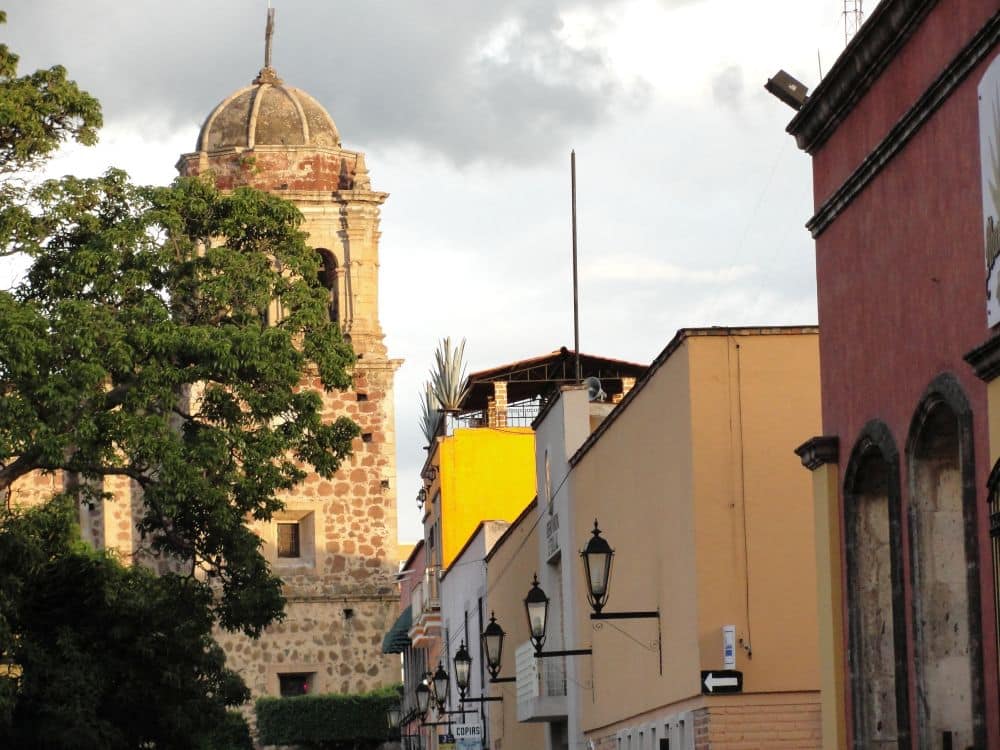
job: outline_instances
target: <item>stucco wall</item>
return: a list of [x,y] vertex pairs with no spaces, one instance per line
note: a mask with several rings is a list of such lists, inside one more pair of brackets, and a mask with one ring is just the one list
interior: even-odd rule
[[[977,85],[988,64],[998,55],[995,46],[816,241],[823,391],[823,433],[840,438],[842,467],[846,462],[864,425],[873,418],[885,422],[900,453],[904,453],[918,404],[931,381],[942,372],[956,377],[971,407],[974,466],[975,508],[984,508],[985,484],[990,469],[987,427],[986,388],[962,357],[991,334],[987,329]],[[941,0],[813,160],[817,206],[842,183],[998,8],[994,0]],[[992,569],[986,514],[980,510],[978,522],[980,623],[986,707],[997,702],[996,654]],[[903,508],[909,508],[913,481],[905,455],[900,463]],[[987,711],[988,745],[1000,744],[1000,727],[993,712]],[[909,571],[902,589],[907,617],[912,618],[912,588]],[[914,660],[913,627],[908,624],[905,664]],[[911,684],[910,715],[916,717],[919,704]],[[902,543],[908,548],[911,543],[907,532]]]
[[814,329],[796,333],[712,334],[688,336],[578,462],[570,478],[576,514],[574,534],[582,548],[595,515],[616,553],[608,611],[661,609],[664,674],[659,673],[656,620],[621,621],[593,631],[581,579],[574,598],[579,633],[593,632],[593,705],[584,709],[584,729],[596,736],[601,728],[700,696],[700,670],[722,668],[721,626],[732,623],[749,649],[737,652],[737,668],[744,672],[744,694],[819,690],[811,478],[791,451],[803,435],[820,426],[817,337]]
[[530,428],[457,428],[437,443],[438,481],[441,493],[441,505],[431,509],[424,529],[437,520],[442,547],[442,566],[447,568],[483,518],[512,522],[535,496],[534,461],[534,437]]
[[[487,615],[494,612],[506,635],[499,677],[512,677],[516,675],[515,654],[518,646],[529,639],[523,603],[528,581],[537,564],[536,549],[538,530],[531,513],[512,529],[492,551],[487,568]],[[489,685],[489,696],[503,696],[503,701],[491,704],[489,714],[489,734],[492,750],[516,750],[544,748],[544,724],[520,723],[517,719],[517,694],[514,682]]]

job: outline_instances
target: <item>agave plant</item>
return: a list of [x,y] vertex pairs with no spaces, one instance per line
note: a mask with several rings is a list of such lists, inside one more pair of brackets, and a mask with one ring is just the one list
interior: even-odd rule
[[437,428],[440,417],[439,403],[434,393],[431,382],[424,383],[424,391],[421,395],[420,412],[420,428],[429,446],[433,442],[437,432]]
[[435,354],[435,368],[430,371],[430,385],[441,410],[446,412],[457,410],[468,391],[465,368],[463,361],[465,338],[456,348],[452,348],[450,338],[446,337],[440,342]]

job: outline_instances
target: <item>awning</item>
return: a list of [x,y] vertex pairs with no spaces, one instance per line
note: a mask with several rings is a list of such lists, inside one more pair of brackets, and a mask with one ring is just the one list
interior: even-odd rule
[[407,607],[397,619],[383,639],[382,648],[383,653],[402,653],[410,644],[409,632],[412,622],[412,615],[411,608]]

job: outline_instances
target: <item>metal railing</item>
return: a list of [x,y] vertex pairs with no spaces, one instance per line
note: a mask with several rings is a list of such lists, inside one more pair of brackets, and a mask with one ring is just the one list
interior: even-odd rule
[[[508,404],[504,414],[497,417],[501,424],[493,426],[508,427],[529,427],[544,406],[545,400],[539,396],[522,401]],[[476,428],[489,426],[489,418],[485,410],[479,410],[454,416],[454,426],[464,428]]]

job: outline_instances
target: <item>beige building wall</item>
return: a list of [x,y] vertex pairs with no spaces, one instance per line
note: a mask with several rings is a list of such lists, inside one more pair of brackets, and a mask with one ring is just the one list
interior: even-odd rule
[[[695,748],[820,746],[818,648],[811,478],[793,452],[802,434],[815,434],[820,428],[818,337],[814,328],[748,330],[706,329],[681,332],[619,414],[611,416],[579,454],[571,478],[576,540],[582,548],[596,516],[616,554],[607,611],[660,609],[662,632],[662,675],[656,620],[631,620],[591,623],[582,580],[573,598],[579,633],[592,633],[593,706],[581,706],[585,733],[599,746],[625,727],[661,724],[665,716],[689,711],[688,727],[699,726]],[[700,671],[723,668],[721,626],[734,625],[738,634],[737,667],[745,675],[742,695],[701,696]],[[766,706],[774,733],[770,741],[738,745],[739,733],[722,727],[750,706]],[[777,736],[786,719],[794,734]]]
[[[536,556],[538,527],[534,522],[537,501],[533,501],[493,548],[487,558],[487,587],[486,608],[487,616],[494,611],[506,634],[499,677],[515,677],[515,653],[519,645],[530,640],[523,602],[526,591],[525,581],[529,581],[537,567]],[[515,750],[540,749],[545,747],[545,724],[523,723],[517,721],[517,694],[515,682],[488,684],[488,695],[503,698],[502,702],[487,703],[489,717],[488,730],[491,750]]]

